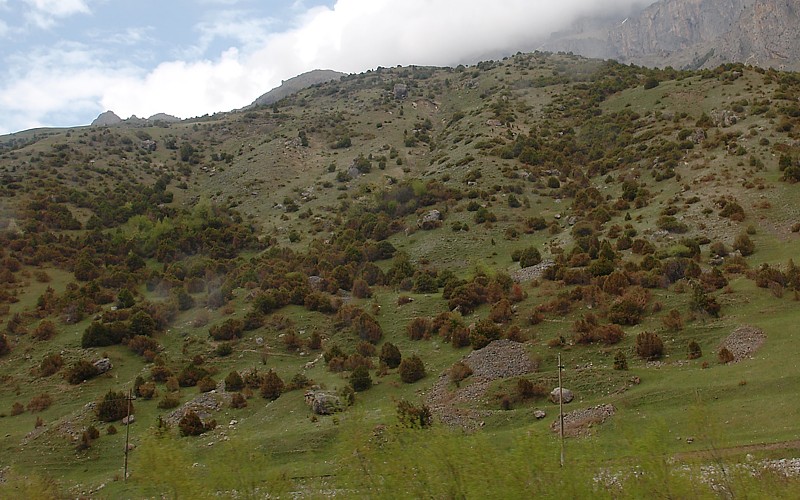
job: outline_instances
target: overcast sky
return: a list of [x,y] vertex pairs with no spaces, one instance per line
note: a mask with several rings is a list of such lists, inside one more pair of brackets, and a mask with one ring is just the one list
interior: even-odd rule
[[44,126],[72,126],[90,123],[101,111],[112,110],[125,119],[134,114],[142,118],[163,112],[185,118],[240,108],[292,76],[314,69],[329,69],[358,73],[379,66],[410,65],[451,65],[475,61],[490,54],[510,54],[535,48],[536,41],[567,25],[579,15],[595,15],[609,10],[623,12],[632,4],[654,0],[167,0],[0,0],[0,134]]

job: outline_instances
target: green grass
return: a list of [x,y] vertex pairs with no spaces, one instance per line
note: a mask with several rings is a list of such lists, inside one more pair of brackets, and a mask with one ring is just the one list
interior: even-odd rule
[[[570,340],[577,318],[603,311],[579,303],[565,316],[547,315],[541,324],[529,325],[525,318],[537,306],[572,288],[554,281],[522,285],[528,297],[516,305],[514,324],[529,338],[528,347],[541,370],[526,377],[547,386],[555,386],[559,353],[565,364],[564,385],[577,393],[567,410],[612,403],[618,411],[611,420],[593,428],[590,437],[567,440],[567,467],[558,467],[558,443],[550,428],[558,407],[545,400],[518,403],[509,411],[500,411],[497,396],[515,391],[515,380],[496,381],[477,408],[491,411],[480,431],[470,435],[438,425],[429,432],[406,432],[396,428],[395,403],[400,399],[421,402],[439,374],[471,351],[453,348],[438,338],[414,342],[407,337],[406,324],[417,315],[431,317],[448,310],[440,293],[412,294],[392,287],[374,287],[375,298],[351,301],[369,312],[375,303],[385,339],[398,345],[404,356],[418,354],[425,362],[428,377],[414,384],[403,384],[395,370],[380,378],[373,369],[374,387],[358,395],[354,407],[333,417],[312,418],[301,391],[292,391],[269,403],[256,394],[243,410],[224,409],[215,415],[220,428],[199,438],[178,438],[176,430],[158,433],[155,422],[168,412],[156,407],[166,390],[163,383],[152,401],[135,401],[137,422],[131,428],[131,480],[121,482],[125,426],[115,424],[120,432],[110,437],[85,406],[110,390],[127,390],[138,374],[147,377],[152,366],[121,345],[100,349],[80,349],[80,339],[91,318],[74,325],[57,324],[60,333],[47,343],[28,336],[12,337],[16,349],[0,362],[0,467],[12,464],[11,481],[0,489],[46,498],[51,479],[72,497],[229,496],[234,489],[244,496],[300,492],[311,498],[331,494],[379,498],[400,496],[502,498],[544,496],[586,498],[712,497],[715,494],[697,479],[680,475],[673,458],[696,468],[717,460],[714,450],[733,449],[731,463],[743,461],[739,447],[796,440],[800,390],[794,330],[800,319],[792,291],[779,298],[756,286],[747,276],[729,276],[730,288],[713,294],[723,307],[719,320],[689,311],[690,288],[685,283],[652,290],[651,309],[657,301],[662,311],[650,311],[639,325],[625,327],[626,337],[617,345],[548,347],[548,340],[562,336]],[[263,230],[263,239],[303,252],[311,240],[331,237],[352,208],[369,205],[381,190],[405,179],[440,180],[466,195],[433,207],[421,207],[402,221],[408,227],[388,239],[422,267],[451,270],[463,279],[519,269],[511,260],[512,251],[535,245],[549,259],[573,246],[569,217],[576,214],[571,197],[540,186],[550,174],[543,169],[592,166],[591,144],[576,144],[575,157],[545,158],[543,165],[526,166],[474,147],[481,140],[511,141],[516,133],[580,135],[580,124],[562,117],[550,104],[571,97],[572,85],[529,87],[539,76],[586,75],[599,64],[568,56],[537,56],[525,75],[515,67],[513,58],[485,71],[437,71],[406,101],[385,100],[385,89],[403,78],[393,69],[378,84],[342,83],[338,93],[303,97],[305,104],[287,102],[275,118],[269,110],[257,110],[254,120],[230,113],[201,122],[172,124],[166,129],[147,129],[159,142],[168,134],[203,146],[202,161],[184,178],[175,152],[161,147],[149,157],[149,164],[133,151],[127,161],[75,141],[69,144],[96,157],[96,166],[151,185],[164,169],[177,175],[170,189],[176,193],[172,208],[190,207],[203,201],[236,206],[244,219]],[[774,146],[791,139],[775,132],[769,117],[748,113],[734,127],[708,129],[707,142],[681,153],[675,178],[656,183],[648,150],[693,128],[701,113],[729,107],[744,96],[754,100],[770,96],[776,87],[751,70],[731,84],[698,75],[644,90],[642,85],[608,96],[599,109],[604,113],[627,110],[638,112],[645,125],[637,134],[656,132],[625,151],[645,158],[592,179],[575,176],[562,182],[594,187],[612,204],[621,193],[621,180],[638,179],[652,193],[648,205],[611,213],[613,219],[597,230],[602,239],[612,225],[632,227],[660,249],[678,248],[681,235],[654,236],[654,222],[671,205],[690,229],[686,236],[707,236],[728,245],[752,224],[756,251],[747,261],[751,265],[783,265],[798,254],[798,236],[788,230],[798,217],[796,186],[781,182]],[[278,331],[269,325],[247,333],[234,346],[232,355],[219,359],[207,328],[229,318],[241,318],[251,308],[246,289],[234,289],[234,300],[222,310],[207,310],[209,325],[192,326],[204,307],[205,293],[195,294],[197,307],[179,314],[166,331],[155,336],[164,349],[160,355],[175,372],[198,354],[219,382],[232,370],[273,369],[285,380],[302,371],[318,385],[335,390],[348,384],[347,373],[330,373],[323,364],[303,370],[320,353],[287,352]],[[61,351],[66,363],[108,355],[115,365],[108,375],[71,387],[59,374],[43,379],[34,370],[45,355]],[[278,312],[291,320],[304,340],[318,330],[326,340],[351,352],[359,342],[348,329],[337,329],[334,318],[289,305]],[[716,356],[720,342],[741,323],[761,327],[768,336],[756,358],[736,364],[720,365]],[[10,314],[34,310],[37,299],[51,285],[61,295],[73,277],[71,271],[47,267],[50,283],[37,283],[31,266],[18,274]],[[796,485],[767,475],[752,480],[735,473],[729,481],[736,496],[796,498]],[[388,165],[344,184],[326,169],[346,170],[357,155],[388,155],[387,145],[396,147],[404,165]],[[466,172],[479,168],[483,174],[476,188],[483,193],[477,200],[499,217],[494,224],[476,224],[467,210]],[[60,187],[113,186],[117,179],[72,165],[57,168]],[[649,365],[634,355],[635,335],[653,330],[664,338],[667,354],[660,366]],[[5,171],[67,141],[64,130],[2,158]],[[354,146],[333,151],[327,146],[329,125],[320,125],[321,116],[341,111]],[[58,429],[69,422],[77,432],[94,423],[102,436],[84,453]],[[41,413],[10,416],[11,405],[45,392],[53,397],[54,405]],[[623,489],[603,488],[594,479],[601,469],[628,471],[638,463],[647,474],[622,476]],[[492,105],[507,94],[514,110],[512,126],[488,126]],[[417,121],[430,118],[434,145],[402,145]],[[744,222],[733,222],[718,216],[721,196],[734,197],[746,210]],[[429,208],[441,209],[445,217],[441,229],[415,230],[418,220]],[[733,133],[748,152],[744,157],[729,153],[723,144],[707,147],[719,134]],[[553,235],[546,229],[528,235],[521,231],[525,218],[540,216],[560,229]],[[668,332],[661,320],[671,309],[677,309],[685,322],[682,331]],[[520,186],[530,207],[509,208],[506,190]],[[625,372],[612,370],[614,352],[622,348],[631,367]],[[308,130],[309,148],[286,148],[285,142]],[[704,357],[686,361],[686,346],[692,340],[699,342]],[[288,197],[298,202],[301,210],[289,214],[273,207]],[[488,316],[489,304],[462,319],[468,325]],[[752,450],[757,456],[791,456],[796,450]],[[26,439],[39,415],[46,430],[38,438]],[[22,197],[0,199],[0,213],[13,209]],[[138,236],[132,222],[120,227],[119,238]],[[212,162],[211,152],[234,154],[234,162]],[[27,164],[33,174],[54,182],[52,172]],[[240,254],[236,266],[259,258],[259,251]],[[138,288],[142,299],[164,301],[167,297]],[[196,387],[178,392],[183,403],[198,395]],[[549,415],[541,422],[532,418],[532,408],[544,408]],[[752,153],[765,163],[764,171],[749,166]],[[708,244],[697,261],[704,270],[708,265]],[[101,132],[92,129],[73,129],[76,138]],[[469,232],[452,232],[454,221],[469,225]],[[134,129],[113,129],[120,137],[134,137]],[[506,229],[520,229],[519,238],[505,238]],[[624,261],[640,262],[642,257],[622,252]],[[409,295],[414,302],[397,306],[398,296]],[[453,125],[446,125],[456,111],[465,115]],[[161,271],[164,265],[150,260],[148,270]],[[302,240],[289,244],[289,233],[294,229]],[[189,189],[173,189],[178,181],[186,181]],[[70,206],[84,220],[89,212]],[[531,172],[532,181],[514,175]]]

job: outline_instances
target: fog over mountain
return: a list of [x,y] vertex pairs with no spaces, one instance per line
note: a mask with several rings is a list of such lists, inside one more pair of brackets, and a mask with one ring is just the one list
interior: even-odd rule
[[726,62],[741,62],[758,66],[792,70],[800,69],[797,56],[800,52],[800,20],[797,2],[769,0],[661,0],[621,20],[617,17],[588,17],[579,19],[567,29],[553,34],[540,48],[555,51],[570,51],[592,57],[610,58],[650,66],[685,68],[713,67]]

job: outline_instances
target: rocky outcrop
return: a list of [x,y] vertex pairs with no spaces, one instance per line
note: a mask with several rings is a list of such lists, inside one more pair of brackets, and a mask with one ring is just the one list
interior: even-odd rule
[[172,123],[181,121],[181,119],[172,115],[164,113],[158,113],[149,117],[146,121],[153,122],[161,122]]
[[109,358],[102,358],[92,363],[97,370],[97,374],[101,374],[105,373],[109,371],[113,368],[113,364],[111,362]]
[[551,391],[549,396],[551,401],[557,404],[563,396],[563,403],[569,403],[574,400],[574,393],[570,390],[565,388],[561,388],[557,387]]
[[332,393],[323,391],[308,391],[305,395],[306,404],[310,407],[313,413],[317,415],[330,415],[343,410],[343,405],[341,399],[336,395]]
[[122,123],[122,119],[112,111],[109,110],[102,113],[91,123],[91,126],[105,126],[116,125]]
[[181,122],[180,118],[164,113],[157,113],[146,119],[133,115],[126,119],[122,119],[111,110],[101,113],[91,124],[91,126],[107,126],[122,125],[145,126],[160,123],[170,123]]
[[800,4],[793,1],[756,0],[730,31],[722,37],[716,50],[716,60],[733,60],[764,67],[774,67],[780,69],[799,69],[797,60],[800,55]]
[[613,29],[609,33],[609,42],[613,51],[623,60],[632,60],[645,58],[655,55],[664,56],[715,40],[729,31],[738,20],[746,6],[754,0],[664,0],[655,3]]

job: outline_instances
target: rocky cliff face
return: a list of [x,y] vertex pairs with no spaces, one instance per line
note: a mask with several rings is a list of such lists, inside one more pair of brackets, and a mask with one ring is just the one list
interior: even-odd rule
[[778,1],[756,0],[746,15],[742,15],[739,23],[721,38],[718,53],[721,58],[745,62],[754,65],[798,69],[798,58],[800,58],[800,3],[796,0],[782,0]]
[[601,25],[582,23],[567,33],[557,33],[542,47],[546,50],[566,50],[588,56],[612,58],[622,61],[646,65],[685,67],[708,67],[731,61],[790,69],[800,69],[800,20],[798,16],[800,0],[660,0],[623,19],[618,19]]
[[731,30],[747,4],[754,0],[668,0],[655,3],[609,32],[609,42],[615,52],[627,59],[631,59],[657,54],[667,55],[674,52],[684,50],[695,45],[712,41]]

